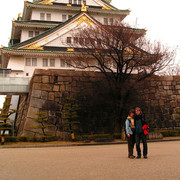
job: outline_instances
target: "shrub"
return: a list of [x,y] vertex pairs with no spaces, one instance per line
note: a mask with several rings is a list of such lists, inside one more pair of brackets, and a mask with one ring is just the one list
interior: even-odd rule
[[164,137],[169,137],[176,136],[180,136],[180,130],[158,130],[154,132],[160,132],[163,136]]
[[5,142],[18,142],[18,137],[12,136],[5,136]]

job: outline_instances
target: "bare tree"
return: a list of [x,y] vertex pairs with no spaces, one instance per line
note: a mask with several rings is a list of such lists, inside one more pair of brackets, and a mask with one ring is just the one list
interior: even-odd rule
[[122,117],[123,117],[124,108],[131,92],[138,83],[158,72],[164,69],[175,57],[175,50],[170,50],[159,42],[154,42],[152,43],[145,37],[146,31],[142,29],[131,28],[129,25],[119,22],[115,22],[116,25],[110,26],[100,25],[96,25],[96,26],[77,29],[72,33],[73,39],[73,43],[69,44],[74,50],[74,56],[70,58],[66,57],[66,63],[76,68],[86,70],[96,70],[102,72],[106,78],[110,88],[113,92],[116,97],[117,110],[120,112],[119,113],[118,121],[121,125],[123,121]]
[[159,73],[159,75],[168,76],[179,76],[180,74],[180,66],[177,64],[173,64],[175,65],[170,65],[166,67],[163,71]]

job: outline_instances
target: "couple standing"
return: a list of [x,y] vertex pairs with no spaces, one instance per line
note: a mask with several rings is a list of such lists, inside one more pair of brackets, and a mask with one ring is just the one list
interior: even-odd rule
[[134,144],[136,143],[137,156],[136,158],[139,159],[141,158],[141,154],[140,141],[142,138],[143,146],[143,155],[146,160],[147,158],[147,144],[146,135],[148,134],[147,127],[148,129],[148,125],[145,121],[145,118],[141,110],[141,108],[137,107],[135,109],[131,109],[127,118],[125,122],[125,128],[128,141],[128,157],[132,159],[134,159],[135,157],[133,154]]

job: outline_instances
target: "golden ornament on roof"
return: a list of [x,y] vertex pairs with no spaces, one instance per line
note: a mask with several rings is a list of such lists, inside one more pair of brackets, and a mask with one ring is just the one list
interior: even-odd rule
[[18,17],[21,17],[21,13],[20,14],[19,12]]
[[89,6],[87,6],[83,3],[82,2],[81,11],[86,12],[88,7]]

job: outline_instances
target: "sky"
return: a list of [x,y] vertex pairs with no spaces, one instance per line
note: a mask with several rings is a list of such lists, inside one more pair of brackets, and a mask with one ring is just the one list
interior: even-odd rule
[[[180,1],[178,0],[121,0],[112,0],[111,4],[120,9],[130,9],[131,11],[130,15],[126,17],[126,21],[134,25],[136,21],[139,28],[146,28],[148,38],[152,40],[156,40],[167,46],[171,48],[177,48],[177,56],[175,60],[176,64],[180,64],[180,21],[179,23],[180,11],[179,9],[180,5]],[[7,46],[11,35],[11,30],[12,22],[13,18],[17,19],[18,13],[23,12],[24,0],[9,0],[3,1],[1,0],[0,9],[0,20],[1,24],[0,35],[0,45]]]
[[[180,43],[180,38],[179,34],[180,30],[180,24],[178,19],[180,16],[180,9],[179,11],[180,4],[179,0],[122,0],[112,0],[111,4],[120,9],[130,9],[131,11],[130,15],[126,17],[126,21],[133,24],[137,21],[139,28],[146,28],[147,32],[148,39],[160,41],[171,48],[176,48]],[[2,1],[0,7],[0,23],[1,21],[0,45],[7,46],[11,33],[12,20],[17,18],[19,12],[23,13],[24,0],[9,0],[7,1]],[[176,63],[180,62],[180,45],[177,49]]]

